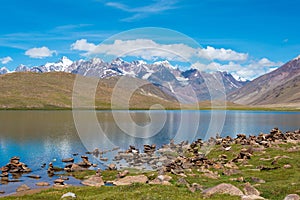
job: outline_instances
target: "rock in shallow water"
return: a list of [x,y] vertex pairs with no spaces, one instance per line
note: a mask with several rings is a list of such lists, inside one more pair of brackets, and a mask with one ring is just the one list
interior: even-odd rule
[[50,183],[46,182],[39,182],[34,185],[38,186],[50,186]]
[[61,162],[67,162],[65,163],[70,162],[74,162],[74,158],[66,158],[61,160],[63,161]]
[[36,175],[32,174],[33,175],[28,175],[29,178],[36,179],[40,179],[42,177],[40,175]]
[[31,188],[25,184],[21,185],[21,186],[17,188],[16,192],[20,192],[30,190]]

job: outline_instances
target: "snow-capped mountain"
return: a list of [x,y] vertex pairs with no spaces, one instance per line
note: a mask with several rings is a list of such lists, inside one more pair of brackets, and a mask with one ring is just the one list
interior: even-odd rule
[[[46,63],[45,65],[29,68],[23,65],[16,68],[15,72],[24,72],[29,71],[38,73],[53,72],[64,72],[83,75],[84,76],[91,76],[101,78],[106,78],[116,76],[128,76],[146,80],[161,88],[161,89],[167,93],[172,93],[180,99],[189,99],[192,91],[196,92],[197,100],[206,100],[211,98],[211,93],[214,92],[218,94],[222,92],[220,88],[215,87],[220,80],[222,80],[224,84],[224,88],[227,94],[243,86],[245,82],[236,80],[231,74],[224,72],[217,72],[211,73],[201,72],[196,69],[191,69],[184,71],[182,71],[167,61],[160,61],[149,64],[144,61],[139,60],[130,62],[125,61],[120,58],[117,58],[110,62],[106,62],[99,58],[95,58],[88,60],[84,60],[72,61],[66,57],[62,57],[58,62],[52,63]],[[7,73],[4,68],[2,73]],[[208,83],[210,86],[208,89]]]
[[4,74],[9,73],[9,71],[6,67],[2,67],[1,69],[0,67],[0,75]]
[[300,96],[300,56],[298,56],[290,61],[273,71],[259,77],[255,79],[248,84],[246,86],[235,91],[229,95],[229,99],[234,102],[241,104],[255,105],[278,104],[288,104],[286,103],[294,104],[298,103],[299,106]]
[[37,67],[33,67],[30,71],[43,73],[46,72],[54,72],[52,71],[61,72],[66,72],[71,73],[70,68],[73,62],[71,60],[64,56],[58,62],[52,63],[46,63],[45,65]]

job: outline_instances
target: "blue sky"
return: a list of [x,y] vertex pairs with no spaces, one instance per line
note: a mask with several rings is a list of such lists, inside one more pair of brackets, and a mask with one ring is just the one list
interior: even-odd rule
[[[278,0],[274,1],[264,0],[146,0],[142,1],[130,0],[125,1],[109,0],[48,0],[40,1],[5,0],[1,2],[0,55],[0,68],[5,66],[11,70],[21,64],[29,66],[39,65],[44,63],[57,61],[61,56],[66,56],[73,60],[83,58],[91,50],[78,45],[74,48],[74,44],[85,41],[85,45],[97,45],[109,37],[124,31],[136,28],[149,27],[159,27],[171,29],[182,33],[194,39],[204,48],[203,52],[212,56],[213,60],[209,65],[213,69],[216,65],[219,69],[231,72],[235,75],[245,78],[252,79],[279,66],[283,63],[292,59],[300,54],[300,28],[299,24],[300,16],[299,8],[300,4],[298,0],[288,1]],[[194,66],[203,68],[200,62]],[[246,56],[241,59],[235,56]],[[219,59],[223,55],[227,59]],[[179,44],[179,41],[174,41],[174,44]]]

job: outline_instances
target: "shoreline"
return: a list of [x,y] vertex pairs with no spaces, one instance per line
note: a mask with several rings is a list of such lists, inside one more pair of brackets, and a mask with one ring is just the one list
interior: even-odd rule
[[[257,136],[246,136],[240,133],[236,138],[224,137],[219,137],[206,142],[199,140],[189,143],[183,142],[179,144],[175,144],[171,142],[156,150],[154,146],[144,145],[144,154],[131,145],[126,151],[119,152],[116,161],[124,159],[129,163],[138,163],[142,160],[148,161],[158,159],[158,162],[151,164],[153,166],[159,166],[159,159],[164,158],[161,167],[149,171],[145,171],[132,168],[128,165],[128,170],[134,170],[122,175],[127,169],[116,169],[116,165],[112,166],[108,165],[107,169],[101,172],[101,176],[97,175],[95,170],[83,171],[74,171],[69,173],[69,176],[73,176],[78,178],[83,181],[93,178],[89,183],[93,180],[95,184],[101,179],[103,183],[107,182],[116,184],[127,177],[136,176],[146,176],[147,180],[144,184],[148,185],[152,183],[164,187],[165,184],[171,187],[175,183],[171,180],[177,180],[176,185],[179,180],[183,179],[194,180],[194,174],[198,175],[206,180],[206,184],[211,185],[210,182],[217,183],[220,178],[234,177],[226,181],[234,185],[238,185],[239,181],[234,179],[244,174],[263,173],[276,172],[276,170],[296,170],[295,174],[296,178],[300,175],[295,164],[296,160],[290,163],[288,157],[295,155],[297,160],[300,149],[300,131],[281,133],[279,129],[274,129],[268,134],[261,134]],[[17,195],[33,195],[41,192],[41,193],[58,189],[52,188],[43,188],[39,190],[34,189],[15,194],[9,194],[2,198],[8,198]],[[61,190],[64,192],[70,188],[70,190],[77,190],[81,191],[85,189],[90,190],[94,189],[80,186],[72,187],[65,187],[62,185]],[[183,185],[185,185],[191,193],[195,193],[192,182],[188,182]],[[167,181],[161,181],[159,173],[166,177],[172,177]],[[205,153],[205,148],[210,146],[210,142],[214,142],[211,150]],[[198,195],[204,195],[204,191],[211,188],[205,188],[200,190]],[[290,156],[282,155],[278,158],[274,156],[283,152]],[[108,189],[109,186],[101,186],[105,189],[112,190],[120,185]],[[160,152],[161,157],[155,158],[155,152]],[[267,156],[270,155],[262,152],[269,152],[274,158]],[[288,160],[281,163],[279,159]],[[267,164],[270,162],[274,163],[276,159],[276,164]],[[242,180],[248,179],[245,176]],[[103,154],[98,152],[98,156]],[[249,167],[254,169],[249,171]],[[241,184],[246,184],[243,180]]]
[[[197,109],[190,108],[184,109],[170,108],[166,108],[165,111],[175,111],[181,110],[186,111],[212,111],[218,111],[218,110],[222,111],[226,110],[227,111],[272,111],[293,112],[300,112],[300,108],[280,107],[251,107],[236,107],[218,108],[205,107]],[[108,108],[94,109],[83,109],[63,108],[0,108],[0,111],[74,111],[72,110],[81,111],[131,111],[149,111],[149,109],[145,108],[140,108],[120,109],[112,109]],[[164,110],[157,109],[153,109],[153,111],[164,111]]]

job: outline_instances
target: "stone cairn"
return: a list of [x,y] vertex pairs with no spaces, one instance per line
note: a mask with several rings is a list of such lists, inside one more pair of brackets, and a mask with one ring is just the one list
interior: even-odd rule
[[16,156],[11,158],[9,163],[1,168],[0,169],[1,173],[2,171],[1,175],[0,173],[1,181],[8,181],[9,173],[13,174],[20,174],[27,173],[31,172],[31,169],[25,164],[21,162],[20,161],[20,157],[16,157]]

